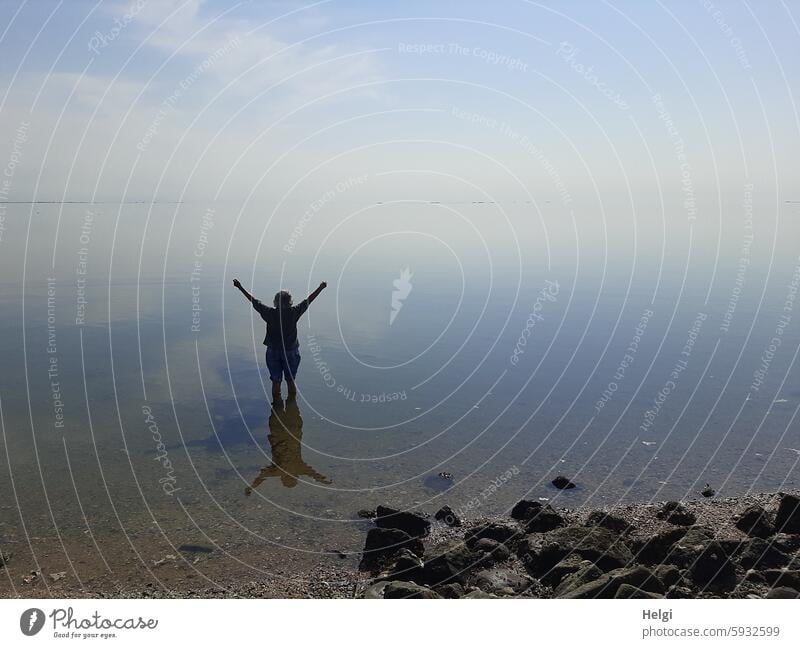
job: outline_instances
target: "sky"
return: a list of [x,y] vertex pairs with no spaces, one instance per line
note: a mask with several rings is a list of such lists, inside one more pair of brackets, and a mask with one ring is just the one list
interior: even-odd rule
[[800,3],[691,0],[664,2],[619,1],[387,2],[333,0],[311,3],[287,1],[159,0],[107,1],[1,0],[0,11],[9,19],[0,29],[0,149],[5,201],[95,200],[176,201],[305,199],[369,175],[359,199],[524,200],[536,195],[565,205],[585,195],[663,192],[740,192],[748,184],[786,200],[798,199],[796,152],[800,143],[798,108]]

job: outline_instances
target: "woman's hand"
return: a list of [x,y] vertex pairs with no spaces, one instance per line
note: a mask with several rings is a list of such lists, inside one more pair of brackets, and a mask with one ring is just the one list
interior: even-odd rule
[[233,286],[241,290],[242,286],[239,280],[237,279],[233,279]]
[[319,290],[325,289],[327,286],[327,282],[323,282],[325,281],[321,282],[319,286]]

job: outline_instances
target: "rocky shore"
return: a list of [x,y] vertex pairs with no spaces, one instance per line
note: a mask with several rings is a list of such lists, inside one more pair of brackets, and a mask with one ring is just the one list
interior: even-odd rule
[[507,518],[462,521],[446,506],[432,516],[382,507],[372,512],[374,527],[368,531],[359,569],[368,577],[357,586],[357,595],[363,598],[567,598],[800,598],[800,498],[797,493],[783,493],[714,500],[711,492],[707,500],[624,506],[608,510],[560,510],[540,501],[519,501]]

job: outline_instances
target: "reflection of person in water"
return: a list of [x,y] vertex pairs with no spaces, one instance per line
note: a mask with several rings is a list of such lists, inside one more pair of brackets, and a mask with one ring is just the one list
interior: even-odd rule
[[279,477],[284,486],[291,488],[297,485],[299,476],[308,476],[321,483],[330,484],[331,480],[317,472],[302,460],[302,418],[295,398],[290,398],[285,402],[279,399],[273,402],[269,418],[269,432],[268,439],[271,447],[272,457],[272,464],[262,469],[251,485],[245,489],[245,495],[249,496],[260,484],[268,478],[274,476]]

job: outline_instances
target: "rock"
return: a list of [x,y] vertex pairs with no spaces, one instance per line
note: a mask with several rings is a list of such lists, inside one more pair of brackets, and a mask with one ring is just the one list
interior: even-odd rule
[[452,540],[436,548],[433,552],[433,557],[426,560],[424,570],[424,582],[432,586],[442,585],[453,582],[465,583],[469,574],[469,570],[480,565],[481,555],[471,549],[462,541]]
[[457,599],[463,597],[465,593],[464,588],[458,583],[448,583],[434,588],[437,593],[443,598],[450,599]]
[[704,488],[701,492],[701,495],[706,498],[714,497],[716,493],[715,489],[711,488],[709,484],[707,482]]
[[482,555],[480,560],[481,564],[485,564],[489,565],[503,562],[510,558],[511,553],[506,546],[490,538],[481,538],[473,547],[474,551],[478,552]]
[[790,562],[791,558],[786,554],[768,542],[761,538],[752,538],[744,543],[744,547],[740,553],[739,558],[739,564],[746,569],[757,568],[769,568],[782,567],[786,565]]
[[458,527],[462,526],[462,522],[449,506],[445,505],[433,515],[436,520],[444,522],[447,526],[454,527]]
[[772,544],[785,553],[790,554],[799,550],[800,550],[800,535],[796,535],[781,533],[779,533],[774,535],[771,539]]
[[421,540],[412,537],[404,531],[398,529],[374,528],[368,532],[359,569],[373,571],[389,558],[405,547],[420,558],[424,555],[424,547]]
[[800,534],[800,497],[790,494],[782,494],[775,520],[776,531],[791,534]]
[[774,529],[764,508],[755,504],[747,508],[734,519],[735,527],[748,535],[757,537],[766,538],[773,534]]
[[434,591],[426,587],[411,582],[403,581],[389,581],[383,591],[383,599],[441,599],[442,597]]
[[521,576],[510,570],[505,568],[493,568],[481,571],[476,574],[472,580],[473,584],[485,592],[501,596],[516,596],[528,590],[532,584],[531,578]]
[[562,591],[564,598],[614,598],[619,588],[623,585],[630,585],[649,592],[653,592],[662,596],[666,591],[663,583],[648,569],[641,565],[613,570],[592,581],[586,583],[572,590]]
[[696,516],[685,508],[683,505],[675,501],[671,501],[665,503],[659,512],[657,512],[656,517],[674,525],[683,526],[689,526],[695,524],[696,520]]
[[474,589],[467,594],[462,598],[469,599],[495,599],[500,598],[494,594],[486,593],[479,589]]
[[765,597],[767,599],[795,599],[800,598],[800,591],[787,587],[778,587],[770,590]]
[[386,565],[376,577],[380,579],[390,580],[419,581],[422,579],[424,566],[423,561],[416,555],[408,549],[402,549],[388,559]]
[[371,519],[377,516],[377,512],[373,509],[360,509],[357,513],[357,517]]
[[653,568],[653,573],[666,587],[670,587],[679,583],[682,577],[681,572],[678,568],[672,565],[664,564],[662,565],[658,565]]
[[673,562],[678,566],[687,568],[687,574],[693,583],[702,590],[709,589],[725,589],[735,585],[735,567],[722,547],[707,530],[699,528],[692,528],[673,547]]
[[51,580],[55,582],[60,580],[66,577],[67,573],[66,571],[60,571],[62,572],[57,572],[49,574]]
[[511,517],[524,523],[526,528],[527,532],[547,532],[566,525],[566,521],[564,517],[558,513],[548,504],[543,504],[537,501],[522,500],[514,506],[511,512]]
[[384,591],[389,581],[381,581],[371,585],[361,594],[361,598],[366,599],[383,599]]
[[471,548],[479,540],[483,538],[489,538],[503,544],[514,545],[521,535],[520,529],[507,523],[494,522],[474,527],[465,533],[465,539],[467,543]]
[[[584,561],[577,553],[566,557],[545,573],[540,575],[540,580],[551,587],[556,587],[567,576],[574,573],[588,565],[592,565],[592,562]],[[603,573],[598,569],[598,573]]]
[[403,531],[413,537],[422,537],[427,536],[430,530],[430,523],[426,518],[419,514],[411,512],[403,511],[379,505],[376,511],[377,516],[374,521],[378,527],[388,529],[398,529]]
[[533,534],[527,536],[521,546],[521,555],[527,566],[536,573],[545,573],[565,558],[573,553],[596,564],[604,571],[625,566],[633,562],[633,556],[630,550],[624,543],[619,535],[600,527],[582,527],[572,526],[557,529],[541,536]]
[[555,597],[560,597],[602,577],[603,573],[601,569],[589,561],[583,560],[577,570],[571,573],[566,574],[554,591]]
[[572,489],[576,487],[574,483],[567,478],[561,475],[559,475],[551,481],[552,485],[561,490],[568,489]]
[[772,587],[784,586],[793,588],[800,591],[800,570],[783,568],[781,569],[768,569],[758,574],[765,583]]
[[621,534],[632,532],[635,528],[625,520],[617,516],[601,511],[594,511],[586,518],[585,526],[595,526],[604,528]]
[[658,599],[665,597],[662,595],[646,591],[629,584],[622,584],[619,588],[614,596],[615,599]]
[[690,588],[683,586],[675,585],[667,589],[666,596],[667,599],[690,599],[694,598],[694,595]]
[[685,528],[674,528],[658,533],[643,541],[633,545],[634,554],[637,560],[645,564],[650,564],[663,563],[666,559],[671,550],[674,543],[683,538],[687,531]]
[[4,568],[10,561],[12,557],[13,554],[7,553],[0,551],[0,568]]

